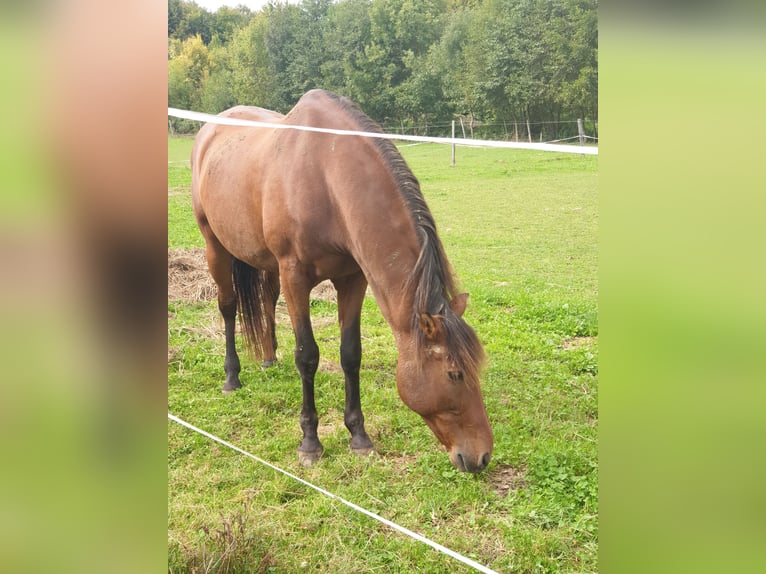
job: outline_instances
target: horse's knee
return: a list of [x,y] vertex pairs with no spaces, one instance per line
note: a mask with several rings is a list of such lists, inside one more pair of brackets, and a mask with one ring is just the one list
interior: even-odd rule
[[364,429],[364,422],[365,424],[364,416],[361,409],[354,409],[352,410],[346,410],[344,414],[344,423],[346,427],[352,434],[356,433],[358,429]]
[[311,341],[310,343],[307,343],[297,346],[294,354],[296,367],[298,368],[299,372],[313,375],[317,370],[319,362],[319,349],[315,342]]

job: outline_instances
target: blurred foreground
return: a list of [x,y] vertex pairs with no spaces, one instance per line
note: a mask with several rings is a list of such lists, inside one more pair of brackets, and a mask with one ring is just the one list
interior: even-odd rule
[[165,551],[166,377],[165,373],[166,189],[166,6],[145,0],[121,5],[119,16],[107,4],[89,0],[4,6],[0,19],[0,67],[3,79],[0,102],[4,127],[0,139],[0,355],[2,362],[0,398],[0,572],[145,572],[163,567]]

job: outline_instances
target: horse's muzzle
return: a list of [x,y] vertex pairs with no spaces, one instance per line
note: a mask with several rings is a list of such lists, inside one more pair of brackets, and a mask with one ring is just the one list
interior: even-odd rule
[[473,456],[454,449],[450,454],[450,460],[453,465],[461,471],[468,472],[476,474],[484,470],[489,464],[491,457],[490,453],[486,452],[478,456],[474,455]]

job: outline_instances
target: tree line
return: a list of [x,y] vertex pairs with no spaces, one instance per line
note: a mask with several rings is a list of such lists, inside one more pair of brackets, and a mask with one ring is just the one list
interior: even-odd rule
[[[598,114],[597,31],[597,0],[303,0],[299,5],[273,2],[256,13],[243,6],[209,12],[192,1],[168,0],[168,86],[170,107],[217,113],[236,104],[255,105],[286,113],[305,91],[319,87],[348,96],[389,131],[439,135],[447,134],[453,119],[468,136],[550,140],[577,135],[576,118],[584,118],[587,133],[596,135]],[[173,119],[171,129],[182,132],[196,130],[199,124]]]

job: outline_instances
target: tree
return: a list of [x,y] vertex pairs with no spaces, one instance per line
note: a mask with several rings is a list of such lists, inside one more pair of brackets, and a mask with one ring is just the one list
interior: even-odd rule
[[411,0],[373,0],[370,9],[370,35],[363,51],[347,71],[347,86],[351,95],[372,116],[380,121],[398,116],[402,111],[406,114],[420,105],[419,90],[428,82],[413,81],[411,85],[405,85],[411,80],[414,71],[424,60],[429,48],[439,37],[446,12],[446,0],[425,0],[418,2]]
[[369,0],[345,0],[340,2],[333,3],[328,10],[328,19],[324,36],[324,50],[326,57],[322,65],[322,76],[324,87],[339,92],[350,95],[348,88],[349,83],[348,78],[350,73],[359,67],[364,54],[364,50],[370,39]]
[[291,87],[293,104],[303,93],[313,88],[324,87],[323,74],[324,65],[327,58],[327,53],[325,48],[329,17],[328,13],[332,0],[303,0],[299,6],[300,10],[294,22],[297,28],[293,34],[293,41],[295,45],[293,49],[293,57],[287,68],[287,80]]
[[177,38],[176,32],[181,20],[183,17],[185,3],[181,0],[168,0],[168,38]]
[[429,53],[429,66],[433,75],[439,78],[446,113],[472,116],[480,113],[476,85],[485,77],[483,55],[479,51],[485,47],[478,41],[481,35],[472,35],[472,29],[480,28],[478,13],[470,8],[464,8],[456,11],[452,14],[438,42],[433,45]]
[[177,49],[178,53],[169,62],[169,102],[171,106],[189,109],[198,109],[204,84],[209,74],[210,58],[208,50],[201,38],[197,35],[182,42]]
[[[173,19],[178,18],[178,21],[173,31],[172,37],[182,40],[196,36],[200,36],[204,44],[208,44],[212,37],[211,25],[213,17],[208,11],[200,7],[194,2],[181,2],[180,7],[176,6],[173,7]],[[170,0],[168,7],[170,13],[171,7]],[[170,32],[170,20],[169,22],[169,34]]]
[[266,37],[269,24],[268,14],[261,12],[256,15],[247,26],[236,33],[229,46],[231,58],[232,76],[232,92],[237,103],[247,105],[256,105],[270,109],[277,109],[278,102],[276,98],[277,91],[275,71],[266,48]]
[[237,31],[247,25],[252,17],[252,12],[245,6],[240,6],[236,8],[231,8],[227,6],[221,6],[213,15],[210,23],[211,33],[211,41],[216,38],[223,45],[227,45]]

